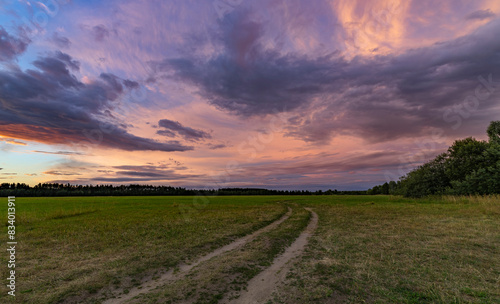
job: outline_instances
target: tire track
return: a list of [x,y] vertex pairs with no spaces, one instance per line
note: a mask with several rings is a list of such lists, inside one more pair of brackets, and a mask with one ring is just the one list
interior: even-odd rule
[[292,213],[292,209],[288,207],[288,211],[281,218],[262,228],[248,235],[238,239],[231,243],[215,250],[197,260],[189,265],[185,264],[180,264],[174,274],[174,268],[165,273],[157,280],[150,280],[143,283],[140,286],[132,288],[127,294],[121,294],[116,298],[111,298],[103,302],[103,304],[122,304],[141,294],[150,292],[152,290],[169,282],[180,279],[184,276],[192,269],[201,263],[229,251],[239,248],[255,238],[262,233],[267,232],[275,228],[290,217]]
[[312,217],[307,227],[292,244],[285,251],[282,255],[274,259],[273,264],[253,278],[248,283],[248,287],[246,291],[242,292],[239,298],[232,300],[224,299],[221,303],[240,304],[259,304],[264,303],[270,298],[278,283],[284,280],[289,268],[288,262],[293,258],[301,255],[307,245],[309,238],[316,229],[318,221],[318,217],[316,213],[309,208],[304,208],[311,213]]

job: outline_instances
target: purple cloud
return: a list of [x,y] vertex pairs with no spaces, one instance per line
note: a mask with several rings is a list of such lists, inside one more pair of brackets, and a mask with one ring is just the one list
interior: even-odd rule
[[108,38],[110,34],[110,33],[106,26],[105,26],[101,24],[101,25],[94,26],[91,31],[91,33],[95,41],[100,42],[101,42]]
[[11,35],[0,25],[0,61],[6,61],[14,59],[18,55],[23,53],[26,49],[30,41],[27,39],[17,38]]
[[481,20],[487,19],[495,17],[495,13],[494,13],[489,9],[486,9],[482,10],[478,10],[471,13],[466,16],[467,21],[468,20],[472,20],[476,19]]
[[[323,56],[312,57],[295,53],[282,53],[279,48],[272,49],[263,47],[260,42],[263,27],[244,17],[232,19],[226,18],[221,25],[223,34],[219,38],[223,51],[214,56],[205,58],[185,56],[166,59],[155,64],[157,69],[173,72],[172,79],[196,86],[201,96],[216,107],[244,117],[265,115],[285,111],[295,113],[287,128],[287,135],[313,142],[327,142],[335,135],[351,135],[363,138],[370,142],[382,142],[404,137],[428,134],[432,128],[450,128],[450,123],[443,118],[443,113],[472,94],[480,83],[478,76],[500,75],[500,40],[495,38],[500,29],[500,20],[493,20],[470,35],[422,48],[409,50],[400,54],[369,57],[358,57],[348,60],[336,52]],[[468,122],[475,125],[494,119],[494,103],[483,102],[479,111]]]
[[67,37],[61,36],[60,36],[58,32],[54,32],[50,40],[53,43],[58,47],[62,49],[66,49],[70,47],[71,46],[71,42]]
[[199,130],[184,126],[178,122],[166,119],[163,119],[158,122],[159,127],[164,128],[164,130],[157,130],[157,134],[169,137],[174,137],[178,135],[189,141],[198,141],[204,139],[210,139],[211,135],[205,131]]
[[146,150],[167,151],[185,151],[193,148],[181,144],[177,141],[161,142],[146,138],[139,137],[128,133],[125,126],[108,115],[118,100],[134,82],[130,81],[126,82],[113,74],[103,74],[97,79],[91,83],[85,84],[79,81],[69,70],[79,70],[79,63],[66,54],[57,52],[50,56],[38,58],[33,64],[38,70],[28,70],[24,72],[18,69],[0,71],[0,101],[0,134],[15,138],[36,141],[51,144],[82,144],[121,149],[128,151]]

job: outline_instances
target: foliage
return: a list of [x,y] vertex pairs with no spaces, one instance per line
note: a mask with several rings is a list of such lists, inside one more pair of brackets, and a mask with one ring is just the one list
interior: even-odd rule
[[[397,182],[386,183],[368,190],[368,194],[400,194],[409,197],[421,197],[431,195],[449,194],[464,195],[479,194],[483,195],[500,193],[500,121],[492,121],[489,126],[487,132],[489,138],[488,142],[477,140],[471,137],[455,141],[449,149],[432,160],[410,172]],[[393,187],[387,187],[392,183]]]
[[439,194],[443,194],[445,190],[450,184],[450,180],[447,174],[447,168],[446,164],[448,159],[446,153],[441,154],[433,160],[423,165],[418,169],[411,172],[402,180],[400,186],[405,196],[416,197]]
[[483,154],[488,149],[488,143],[483,141],[478,141],[470,137],[465,139],[455,141],[453,145],[448,149],[448,153],[444,156],[446,159],[445,168],[446,174],[450,181],[460,181],[465,179],[467,175],[471,174],[475,170],[484,166],[484,162],[485,160]]
[[489,137],[489,142],[492,143],[500,144],[500,121],[494,121],[492,122],[491,122],[487,130],[487,133]]

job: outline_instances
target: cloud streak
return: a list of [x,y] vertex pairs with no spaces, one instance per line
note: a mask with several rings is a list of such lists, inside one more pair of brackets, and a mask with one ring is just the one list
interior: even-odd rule
[[116,120],[112,114],[113,109],[119,106],[120,99],[130,87],[134,88],[137,84],[129,80],[123,80],[110,73],[102,73],[99,78],[88,83],[81,83],[70,71],[79,71],[79,63],[63,52],[56,52],[50,56],[40,57],[32,63],[38,70],[30,69],[24,72],[19,69],[0,70],[0,110],[0,135],[5,136],[50,144],[79,145],[93,145],[130,151],[152,150],[159,151],[184,151],[193,149],[176,141],[160,142],[150,139],[136,136],[128,132],[124,124]]
[[159,128],[160,126],[164,130],[157,130],[157,134],[169,137],[174,137],[178,135],[185,139],[189,141],[197,141],[205,139],[210,139],[211,135],[203,130],[199,130],[184,126],[181,123],[167,119],[161,119],[158,123]]
[[108,176],[103,176],[93,177],[92,180],[98,182],[134,182],[157,181],[164,181],[187,180],[204,176],[200,174],[181,174],[177,173],[178,168],[168,168],[170,167],[162,164],[156,166],[150,165],[144,165],[140,166],[130,165],[115,166],[110,170],[105,170]]
[[71,46],[71,42],[68,37],[61,36],[58,32],[54,32],[50,40],[53,43],[58,47],[62,49],[67,49]]
[[476,19],[480,20],[489,19],[495,17],[495,14],[489,9],[486,9],[482,10],[478,10],[467,15],[466,18],[468,20],[472,20]]
[[35,150],[31,152],[38,153],[46,154],[59,155],[84,155],[84,153],[72,151],[58,151],[54,152],[48,151],[43,151]]

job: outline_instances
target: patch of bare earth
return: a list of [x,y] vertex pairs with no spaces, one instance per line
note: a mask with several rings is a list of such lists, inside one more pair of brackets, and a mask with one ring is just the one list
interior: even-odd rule
[[178,280],[185,276],[189,271],[201,263],[209,260],[226,252],[234,250],[242,246],[251,241],[261,234],[272,230],[289,218],[292,213],[292,209],[288,207],[288,212],[279,219],[268,225],[227,245],[217,249],[202,257],[190,264],[181,264],[176,269],[172,269],[155,278],[153,277],[144,282],[140,285],[129,290],[119,289],[114,291],[115,296],[117,297],[106,300],[103,304],[118,304],[125,303],[135,297],[148,292],[167,283]]
[[316,213],[310,209],[306,208],[312,215],[310,222],[306,228],[294,242],[292,245],[287,248],[283,254],[279,256],[273,261],[272,265],[253,278],[248,283],[247,290],[242,292],[239,298],[230,300],[226,297],[221,303],[253,304],[256,303],[265,303],[271,296],[277,285],[284,280],[289,269],[289,261],[301,255],[308,243],[308,239],[316,229],[318,221],[318,217]]

